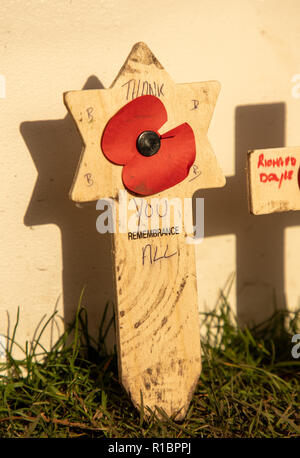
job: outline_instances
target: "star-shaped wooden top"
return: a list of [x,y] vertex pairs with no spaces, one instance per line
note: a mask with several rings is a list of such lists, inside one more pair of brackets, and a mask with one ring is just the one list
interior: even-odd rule
[[160,131],[161,135],[183,123],[188,123],[192,128],[195,136],[196,148],[196,159],[185,180],[178,184],[157,194],[160,198],[172,195],[191,197],[195,191],[203,188],[220,187],[225,185],[225,178],[219,166],[207,137],[207,133],[220,88],[219,82],[215,81],[181,84],[175,84],[167,73],[146,45],[141,42],[134,45],[129,55],[116,78],[109,89],[71,91],[64,94],[64,101],[75,121],[84,143],[84,148],[70,194],[72,201],[83,202],[96,200],[106,197],[115,197],[120,189],[124,189],[122,178],[122,167],[113,165],[101,152],[101,136],[108,121],[122,107],[132,100],[143,95],[153,95],[160,98],[167,111],[168,119]]

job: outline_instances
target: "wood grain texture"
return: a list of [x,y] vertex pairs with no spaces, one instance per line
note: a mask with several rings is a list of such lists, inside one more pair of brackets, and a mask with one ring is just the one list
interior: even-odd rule
[[[120,380],[137,408],[142,403],[155,411],[155,405],[163,408],[169,416],[175,415],[178,420],[184,418],[201,371],[200,337],[194,252],[194,246],[186,243],[188,231],[185,227],[177,234],[131,239],[128,231],[114,234],[113,260],[115,271],[116,302],[115,306]],[[214,81],[201,83],[175,84],[159,62],[144,43],[138,43],[133,48],[110,89],[72,91],[64,94],[64,102],[73,117],[84,144],[81,158],[69,197],[76,202],[85,202],[111,197],[116,206],[116,227],[120,228],[119,213],[120,208],[119,191],[124,189],[121,176],[122,166],[114,165],[106,159],[101,150],[100,143],[103,130],[109,119],[124,105],[138,96],[152,94],[161,99],[168,113],[168,119],[159,133],[161,134],[187,121],[194,131],[196,146],[196,159],[187,178],[182,182],[158,194],[143,199],[143,206],[153,203],[152,199],[176,198],[180,208],[175,211],[184,213],[184,198],[191,197],[195,191],[201,188],[218,187],[225,185],[225,179],[207,138],[207,132],[220,88],[219,82]],[[138,228],[139,232],[151,229],[147,219]],[[128,192],[128,197],[138,209],[140,200]],[[165,226],[164,218],[158,217],[156,228],[162,230]],[[176,227],[175,213],[171,218],[168,227]],[[185,223],[192,220],[192,213],[185,212]]]
[[300,147],[288,147],[284,148],[277,148],[256,150],[248,152],[247,163],[248,199],[250,212],[257,215],[296,210],[300,210],[300,176],[299,172],[300,162]]
[[141,402],[140,389],[143,394],[143,403],[153,409],[156,404],[161,407],[170,415],[180,412],[177,418],[184,417],[201,371],[199,322],[198,315],[194,251],[194,246],[186,244],[184,232],[176,235],[166,235],[149,239],[128,240],[128,234],[119,234],[115,238],[114,256],[116,261],[115,270],[116,287],[118,296],[119,364],[119,372],[123,384],[136,406]]

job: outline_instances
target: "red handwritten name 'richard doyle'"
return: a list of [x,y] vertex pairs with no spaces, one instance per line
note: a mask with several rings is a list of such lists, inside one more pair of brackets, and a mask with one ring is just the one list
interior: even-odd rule
[[293,179],[294,168],[297,162],[296,158],[292,156],[288,156],[284,158],[280,156],[275,158],[267,159],[265,158],[263,153],[259,155],[257,168],[263,167],[261,168],[267,169],[271,167],[274,169],[278,168],[283,170],[274,171],[270,173],[265,172],[261,172],[259,176],[260,176],[260,183],[266,183],[274,181],[278,183],[278,187],[280,188],[283,181],[289,181]]

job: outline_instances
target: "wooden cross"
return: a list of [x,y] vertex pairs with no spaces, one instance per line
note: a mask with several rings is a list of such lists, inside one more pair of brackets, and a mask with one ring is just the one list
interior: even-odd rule
[[255,150],[248,153],[247,164],[249,207],[251,214],[259,215],[294,210],[300,210],[300,147],[288,147],[286,148],[275,148]]
[[[109,198],[115,207],[113,262],[115,274],[115,309],[119,371],[120,380],[136,407],[142,404],[153,410],[158,406],[178,420],[184,418],[201,372],[200,338],[194,253],[194,246],[187,242],[187,227],[192,221],[191,211],[184,211],[184,198],[191,198],[197,189],[225,186],[225,179],[207,138],[207,133],[220,87],[217,81],[183,84],[175,84],[159,62],[144,43],[136,43],[115,80],[109,89],[74,91],[64,93],[64,101],[76,124],[85,145],[69,197],[77,203]],[[125,191],[139,214],[137,230],[118,231],[124,224],[121,202]],[[177,216],[186,215],[182,230],[175,226],[175,211],[168,227],[164,227],[164,221],[160,204],[170,206],[171,198],[180,203]],[[136,137],[131,144],[128,139],[133,130],[143,124],[142,132],[136,131]],[[148,225],[153,212],[157,214],[157,225],[153,228]],[[177,143],[170,154],[172,141]],[[159,200],[157,205],[153,205],[153,197]],[[147,126],[149,111],[152,115]],[[128,163],[123,159],[129,156]]]

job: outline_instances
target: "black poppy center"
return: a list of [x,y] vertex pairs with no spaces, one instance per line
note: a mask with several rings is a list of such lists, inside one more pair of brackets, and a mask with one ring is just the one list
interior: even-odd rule
[[145,131],[141,133],[137,139],[137,148],[140,154],[141,154],[148,157],[153,155],[157,153],[160,148],[160,137],[156,132],[152,131]]

